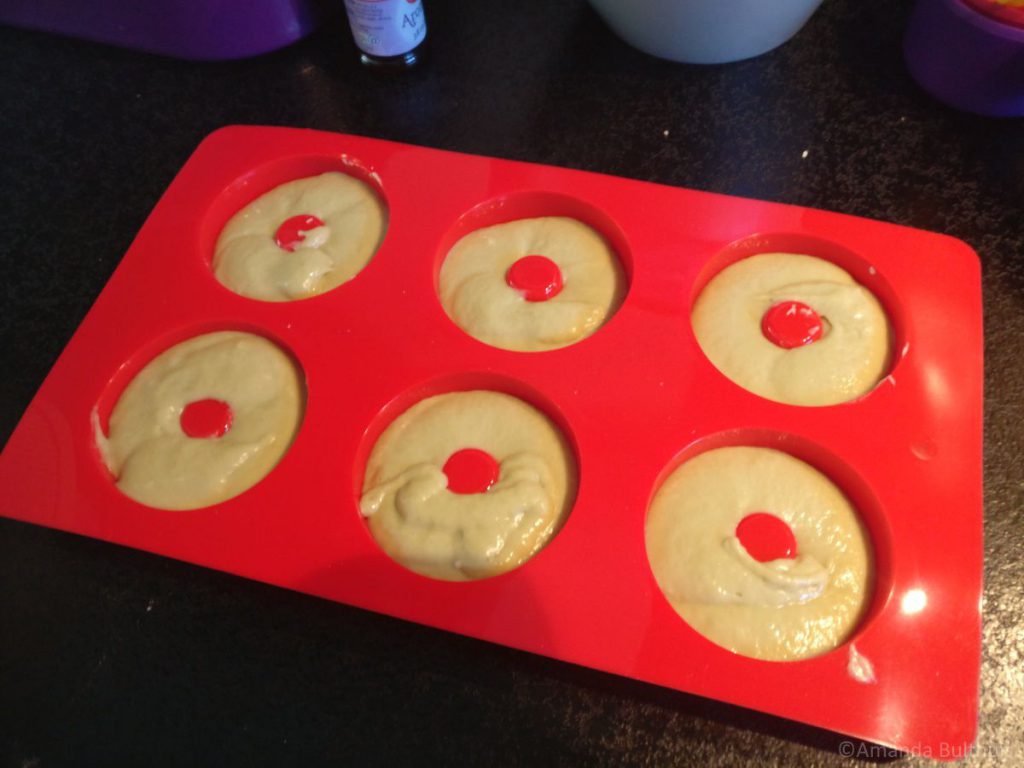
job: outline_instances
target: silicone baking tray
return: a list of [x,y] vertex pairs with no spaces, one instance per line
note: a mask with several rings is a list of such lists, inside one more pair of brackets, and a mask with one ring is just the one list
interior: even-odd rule
[[[360,137],[293,129],[230,126],[208,136],[172,183],[35,397],[2,454],[0,481],[4,515],[117,543],[540,654],[779,715],[896,748],[942,758],[966,755],[975,734],[980,653],[982,369],[980,268],[971,248],[950,237],[822,211],[722,196],[564,169],[450,153]],[[647,563],[643,531],[649,499],[665,474],[696,451],[723,444],[773,445],[817,466],[843,488],[861,513],[873,543],[876,564],[872,607],[852,637],[838,649],[813,659],[778,664],[741,657],[710,643],[686,625],[660,593]],[[498,577],[462,584],[418,576],[393,562],[375,544],[357,508],[365,459],[375,439],[393,417],[425,395],[485,387],[517,395],[544,411],[564,430],[576,454],[580,485],[572,513],[552,542],[524,566]],[[122,389],[142,366],[165,348],[198,333],[223,329],[249,330],[274,340],[300,364],[308,387],[304,420],[294,443],[275,471],[250,490],[218,506],[180,513],[146,508],[119,493],[99,457],[90,422],[95,411],[103,424]],[[810,409],[755,397],[723,377],[700,352],[688,321],[695,296],[714,273],[742,257],[764,250],[809,253],[837,262],[877,295],[891,317],[896,351],[888,375],[873,391],[852,403]],[[441,258],[460,236],[480,226],[537,215],[571,215],[603,232],[623,261],[630,288],[619,311],[590,338],[556,351],[523,354],[492,348],[466,335],[447,318],[436,293]],[[373,184],[388,207],[390,225],[377,255],[355,279],[324,295],[292,303],[262,303],[230,293],[209,270],[216,236],[228,218],[247,202],[286,180],[340,169]]]

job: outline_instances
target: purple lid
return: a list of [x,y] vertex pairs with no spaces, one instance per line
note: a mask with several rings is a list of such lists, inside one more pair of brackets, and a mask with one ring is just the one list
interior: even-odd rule
[[218,60],[248,57],[283,47],[309,34],[326,15],[327,0],[137,0],[131,3],[119,0],[5,0],[0,5],[0,23],[4,23],[193,60]]
[[998,116],[1024,116],[1024,29],[991,18],[973,9],[960,0],[918,0],[911,17],[904,43],[904,52],[909,71],[921,86],[938,99],[954,107],[979,114]]

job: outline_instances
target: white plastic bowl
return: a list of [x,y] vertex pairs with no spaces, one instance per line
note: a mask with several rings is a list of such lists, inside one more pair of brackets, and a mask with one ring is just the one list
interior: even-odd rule
[[762,54],[782,44],[798,32],[824,0],[589,0],[594,8],[623,40],[642,51],[661,58],[687,63],[712,64],[741,60]]

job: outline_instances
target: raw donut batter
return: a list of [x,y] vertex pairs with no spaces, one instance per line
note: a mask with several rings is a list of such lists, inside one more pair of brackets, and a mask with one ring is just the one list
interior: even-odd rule
[[[498,348],[522,351],[541,351],[567,346],[593,333],[611,316],[621,303],[625,290],[625,283],[618,259],[603,238],[596,231],[574,219],[562,217],[544,217],[518,220],[477,230],[461,238],[446,256],[440,271],[440,299],[447,313],[458,326],[475,338]],[[559,286],[546,297],[531,300],[509,283],[509,269],[526,256],[542,256],[557,268]]]
[[[273,469],[289,447],[298,428],[303,408],[304,390],[298,370],[285,353],[267,339],[248,333],[225,331],[201,335],[169,348],[145,366],[128,385],[111,411],[108,439],[104,437],[94,413],[94,431],[100,451],[120,490],[137,502],[160,509],[179,510],[200,508],[228,500],[256,484]],[[209,409],[222,414],[218,423],[203,436],[189,437],[190,416],[209,421]]]
[[[885,313],[871,292],[855,282],[847,272],[828,261],[805,255],[774,253],[751,256],[723,270],[711,280],[699,296],[691,316],[697,341],[708,358],[724,375],[751,392],[771,400],[795,405],[818,406],[846,402],[869,392],[883,376],[889,361],[890,333]],[[768,311],[782,302],[798,302],[813,310],[821,319],[820,339],[786,349],[767,339],[761,325]]]
[[[777,450],[751,447],[730,447],[708,451],[682,464],[658,489],[645,522],[647,553],[655,579],[672,606],[690,626],[716,644],[746,656],[775,661],[794,660],[822,654],[840,645],[852,632],[867,606],[871,556],[868,539],[850,502],[825,476],[805,463]],[[784,557],[763,562],[754,558],[737,536],[737,526],[754,513],[768,513],[789,526],[796,543],[796,558]]]
[[[571,452],[559,430],[540,412],[515,397],[492,391],[470,391],[444,394],[422,400],[400,415],[379,437],[368,459],[360,508],[375,539],[389,556],[413,571],[439,579],[460,580],[492,576],[520,566],[540,550],[563,523],[575,496],[575,471]],[[453,454],[475,448],[494,458],[501,470],[492,486],[481,492],[452,492],[445,469]]]
[[[213,267],[217,279],[232,291],[251,298],[267,301],[287,301],[305,298],[326,292],[352,279],[370,260],[382,241],[386,222],[385,210],[373,190],[363,182],[339,172],[328,172],[315,177],[299,179],[280,185],[247,205],[232,217],[222,231],[216,245]],[[282,239],[282,226],[289,222],[291,232]]]

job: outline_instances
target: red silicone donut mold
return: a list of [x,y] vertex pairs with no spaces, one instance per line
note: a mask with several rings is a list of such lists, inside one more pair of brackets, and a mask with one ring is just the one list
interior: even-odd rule
[[[570,342],[568,346],[585,342],[589,337],[599,333],[611,322],[628,298],[632,272],[632,255],[628,240],[617,223],[598,207],[578,197],[550,192],[518,190],[481,202],[462,214],[441,238],[435,255],[434,276],[435,291],[440,295],[440,271],[446,256],[460,239],[477,230],[522,219],[546,217],[565,217],[579,221],[594,230],[604,239],[615,255],[622,270],[624,288],[619,304],[612,309],[599,328],[589,335]],[[511,286],[516,282],[516,269],[528,273],[522,286],[527,301],[539,301],[555,295],[562,289],[561,276],[556,265],[541,254],[533,254],[519,260],[505,276]],[[538,269],[547,278],[539,283],[537,277]],[[548,263],[543,265],[523,263],[536,260]],[[504,348],[506,353],[515,351]]]
[[[388,218],[388,202],[380,176],[373,168],[356,157],[343,152],[335,155],[313,155],[299,154],[269,161],[247,170],[215,192],[207,203],[199,230],[198,254],[202,257],[211,280],[220,285],[211,272],[216,244],[221,232],[230,219],[249,203],[284,183],[332,172],[340,172],[363,182],[374,192],[385,213],[382,241],[387,238]],[[279,247],[290,252],[296,239],[301,239],[301,235],[295,236],[293,232],[313,228],[319,220],[308,222],[303,228],[298,220],[307,216],[297,216],[281,223],[276,238]],[[348,284],[344,283],[334,288],[296,301],[304,301],[328,294]],[[376,254],[362,271],[369,268]],[[348,283],[360,278],[358,273]],[[222,290],[231,291],[225,285]]]
[[[976,729],[980,650],[982,366],[980,267],[970,247],[947,236],[816,210],[716,195],[576,171],[445,152],[353,136],[283,128],[231,127],[207,137],[173,181],[35,397],[0,458],[4,515],[161,554],[405,619],[784,717],[897,748],[935,755],[966,754]],[[760,662],[721,649],[686,626],[658,589],[648,564],[643,533],[648,505],[665,472],[694,451],[735,443],[776,446],[817,467],[849,495],[869,531],[875,553],[875,597],[853,637],[837,650],[795,663]],[[546,413],[569,439],[580,473],[574,508],[561,530],[535,558],[502,576],[463,583],[428,579],[398,566],[378,548],[358,510],[363,470],[372,443],[395,414],[429,394],[479,387],[517,396]],[[222,328],[262,333],[291,355],[306,378],[306,407],[298,435],[279,465],[255,487],[214,507],[183,514],[146,508],[118,492],[97,456],[90,420],[95,409],[104,420],[128,380],[150,358],[183,338]],[[725,379],[702,354],[689,323],[694,299],[712,274],[742,257],[769,250],[804,253],[832,260],[878,296],[894,326],[896,357],[885,379],[864,397],[834,408],[801,408],[758,398]],[[620,255],[629,289],[615,316],[584,342],[539,354],[517,354],[478,343],[449,321],[437,297],[439,263],[458,237],[481,226],[537,215],[571,215],[599,231]],[[357,278],[312,300],[280,303],[255,301],[229,292],[211,275],[210,260],[219,230],[234,212],[278,183],[338,169],[370,183],[388,204],[388,230],[376,254]]]
[[613,219],[594,205],[576,197],[540,191],[517,191],[479,203],[470,210],[462,214],[440,241],[436,257],[435,278],[445,257],[458,240],[476,230],[521,219],[554,216],[576,219],[598,232],[609,244],[622,265],[628,289],[629,280],[632,273],[632,260],[630,247],[623,232]]
[[[872,260],[834,241],[792,232],[774,232],[747,236],[730,243],[708,260],[695,281],[690,296],[690,311],[707,284],[724,269],[748,257],[766,253],[788,253],[806,255],[826,260],[845,270],[856,282],[869,290],[880,303],[889,323],[891,351],[884,375],[879,379],[879,385],[897,368],[909,348],[908,333],[908,319],[895,292]],[[860,400],[871,395],[875,388],[855,400]]]
[[[371,539],[366,521],[359,511],[359,500],[362,495],[367,462],[375,444],[387,427],[404,412],[422,400],[447,393],[480,390],[498,392],[512,396],[531,406],[548,418],[562,435],[569,450],[578,490],[581,480],[581,462],[577,439],[568,420],[551,400],[526,383],[509,377],[481,371],[460,371],[421,382],[396,395],[383,404],[364,432],[356,453],[351,476],[353,497],[352,512],[358,516]],[[572,519],[576,492],[569,500],[569,509],[542,549],[512,572],[527,568],[557,542],[561,533]],[[380,557],[387,559],[399,568],[406,569],[381,551]],[[486,578],[502,578],[511,572]]]
[[[174,329],[151,340],[128,356],[112,373],[96,399],[92,413],[95,414],[95,427],[101,430],[104,437],[109,437],[109,424],[110,414],[128,385],[143,368],[164,352],[174,346],[199,336],[222,331],[236,331],[264,337],[284,353],[298,372],[303,384],[303,406],[308,398],[308,385],[302,365],[292,350],[278,338],[264,329],[243,323],[213,321]],[[92,454],[98,471],[113,485],[114,480],[102,457],[94,438],[92,445]],[[305,414],[303,413],[291,444],[297,441],[301,433]],[[289,451],[286,450],[277,466],[287,458]],[[258,485],[262,480],[243,493]],[[269,475],[276,471],[276,466]]]
[[353,490],[357,500],[361,495],[367,459],[380,435],[400,415],[417,403],[427,398],[443,394],[476,390],[489,390],[516,397],[544,414],[561,432],[572,452],[575,465],[579,478],[580,456],[578,445],[570,423],[552,401],[524,382],[490,372],[476,371],[459,371],[422,382],[396,394],[384,403],[375,417],[368,425],[363,435],[352,472]]
[[855,628],[843,642],[832,650],[811,659],[784,662],[762,661],[763,664],[790,664],[803,663],[824,656],[836,656],[843,660],[849,653],[849,649],[886,607],[893,591],[892,574],[893,549],[891,531],[878,498],[847,462],[828,449],[802,436],[768,429],[741,428],[706,435],[687,445],[666,464],[653,483],[647,506],[648,511],[657,492],[672,473],[686,462],[705,452],[719,448],[744,446],[774,449],[798,459],[818,470],[842,491],[857,513],[871,547],[871,583],[867,591],[871,596]]

